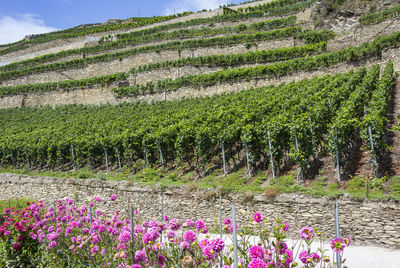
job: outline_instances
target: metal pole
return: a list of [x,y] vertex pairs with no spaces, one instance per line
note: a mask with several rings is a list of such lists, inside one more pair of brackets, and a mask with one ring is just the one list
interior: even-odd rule
[[372,128],[369,126],[368,128],[370,141],[371,149],[372,153],[374,150],[374,145],[372,135]]
[[90,233],[92,233],[92,210],[90,205],[89,206],[90,221]]
[[[222,239],[222,193],[219,198],[219,217],[220,233],[220,239]],[[220,252],[220,268],[222,268],[223,264],[222,252],[221,254]]]
[[10,198],[8,203],[9,213],[9,218],[11,218],[11,205]]
[[130,214],[131,228],[131,232],[132,248],[132,262],[134,262],[134,248],[135,244],[134,237],[134,229],[133,216],[133,212],[134,214],[132,203],[130,206]]
[[336,140],[336,171],[339,183],[341,181],[340,170],[339,152],[337,146],[337,128],[335,128]]
[[236,206],[232,205],[232,217],[233,227],[233,231],[234,255],[234,268],[238,268],[238,259],[237,238],[236,221],[236,214],[235,207]]
[[[165,220],[164,219],[164,190],[162,190],[161,203],[161,221]],[[161,232],[161,236],[160,236],[161,242],[161,244],[163,240],[162,237],[162,230]]]
[[[338,205],[338,201],[336,199],[335,201],[335,209],[334,213],[335,219],[335,230],[336,238],[340,237],[339,223],[339,219],[338,215],[339,215]],[[336,267],[339,268],[341,267],[340,255],[341,254],[337,252],[336,255]]]
[[224,147],[224,143],[222,143],[222,155],[223,165],[224,175],[227,173],[226,168],[225,152]]
[[270,131],[268,131],[268,143],[270,154],[270,158],[272,173],[274,179],[275,177],[275,170],[273,158],[272,148],[272,144],[270,138]]

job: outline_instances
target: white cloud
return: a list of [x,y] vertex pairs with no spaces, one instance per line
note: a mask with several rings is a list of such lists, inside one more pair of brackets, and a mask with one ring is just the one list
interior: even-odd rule
[[15,18],[10,16],[4,16],[0,17],[0,44],[4,44],[14,42],[23,39],[26,35],[44,33],[54,31],[58,29],[52,27],[46,26],[42,20],[38,19],[32,14],[25,14]]
[[176,14],[177,13],[180,13],[186,11],[196,11],[204,9],[213,9],[217,8],[221,5],[229,4],[229,0],[175,0],[171,2],[164,8],[163,14],[167,15],[174,14],[174,10]]

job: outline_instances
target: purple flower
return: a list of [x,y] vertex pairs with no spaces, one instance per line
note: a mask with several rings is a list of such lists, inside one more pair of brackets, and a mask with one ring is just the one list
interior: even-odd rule
[[320,262],[321,258],[317,253],[312,253],[314,254],[310,254],[312,255],[310,256],[313,261],[313,262],[318,263]]
[[208,233],[208,229],[209,230],[207,226],[204,226],[201,230],[200,229],[201,233],[205,234]]
[[227,218],[224,220],[224,224],[227,225],[231,224],[232,222],[233,221],[229,218]]
[[247,267],[250,268],[267,268],[267,264],[261,259],[257,258],[250,261],[252,262],[249,263]]
[[289,265],[293,260],[293,252],[291,250],[287,249],[286,250],[284,254],[286,258],[285,259],[285,265],[288,266],[289,266]]
[[202,249],[202,250],[211,243],[209,241],[206,237],[206,239],[203,239],[199,244],[200,249]]
[[131,237],[131,236],[130,232],[126,231],[123,231],[119,236],[119,241],[122,243],[126,243],[130,241]]
[[344,240],[346,244],[346,247],[349,247],[351,242],[351,240],[350,236],[347,236]]
[[308,252],[305,250],[304,249],[301,253],[300,251],[299,258],[303,263],[303,264],[307,264],[311,262],[311,256],[309,256]]
[[55,241],[51,241],[48,246],[49,248],[53,248],[56,247],[56,242]]
[[171,231],[170,230],[167,234],[167,237],[170,241],[170,239],[175,237],[176,236],[175,232]]
[[132,268],[141,268],[143,267],[139,264],[135,264],[130,267]]
[[222,251],[225,245],[223,240],[219,238],[216,239],[211,242],[211,243],[213,250],[218,253]]
[[263,259],[264,255],[263,249],[261,247],[257,246],[252,246],[249,251],[249,255],[250,259],[257,259],[255,258]]
[[343,252],[343,251],[346,246],[345,241],[341,238],[336,238],[331,241],[331,249],[336,252],[341,253],[339,252]]
[[182,226],[181,225],[180,221],[176,219],[172,219],[169,223],[169,225],[171,229],[172,230],[177,231],[175,230],[180,230],[178,229]]
[[287,231],[289,230],[289,224],[290,223],[286,222],[284,223],[284,227],[281,229],[286,232]]
[[183,238],[185,241],[190,243],[195,241],[196,239],[196,233],[191,230],[186,231],[183,235]]
[[141,262],[145,260],[146,258],[146,254],[144,249],[140,250],[139,250],[135,252],[135,262]]
[[199,230],[199,231],[205,227],[204,221],[200,220],[197,220],[195,224],[196,229]]
[[164,221],[167,221],[165,222],[169,221],[169,218],[166,214],[164,217]]
[[203,252],[203,256],[205,257],[209,260],[213,259],[216,255],[214,250],[213,249],[211,245],[207,245],[209,246],[204,247]]
[[190,248],[190,243],[189,243],[185,241],[184,241],[180,243],[179,248],[184,250],[185,249],[189,251],[190,251],[191,247]]
[[194,224],[193,220],[191,219],[187,219],[186,224],[188,227],[192,227]]
[[165,257],[163,255],[159,255],[157,258],[157,261],[160,266],[164,266],[165,262]]
[[94,195],[94,200],[97,202],[102,202],[102,201],[101,197],[95,196]]
[[302,239],[309,240],[313,238],[314,236],[314,229],[311,227],[305,226],[307,227],[303,227],[300,232],[300,235]]
[[94,203],[90,202],[92,203],[89,203],[89,206],[92,207],[94,206]]
[[117,199],[117,195],[116,194],[113,194],[112,196],[111,194],[110,201],[115,201]]
[[21,244],[17,242],[12,245],[14,250],[17,251],[20,249],[21,249]]
[[253,217],[254,221],[258,223],[262,222],[263,218],[262,214],[260,213],[255,213]]
[[96,244],[91,250],[91,254],[96,254],[99,250],[98,246]]
[[101,251],[101,256],[103,256],[107,253],[107,249],[105,248],[104,247]]

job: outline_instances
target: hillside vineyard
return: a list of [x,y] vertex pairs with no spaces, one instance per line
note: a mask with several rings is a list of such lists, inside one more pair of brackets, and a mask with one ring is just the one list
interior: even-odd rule
[[[226,174],[244,165],[249,176],[260,170],[277,176],[296,169],[298,183],[314,177],[316,163],[322,162],[322,169],[336,168],[336,178],[350,177],[367,168],[373,176],[393,175],[387,169],[387,156],[393,148],[387,138],[389,125],[394,126],[397,118],[391,118],[396,77],[399,70],[400,17],[399,4],[381,5],[375,10],[365,8],[350,17],[340,17],[340,11],[323,20],[323,2],[312,0],[263,0],[234,5],[216,10],[149,18],[133,18],[128,22],[84,26],[36,36],[14,43],[0,46],[0,168],[67,171],[87,167],[92,170],[115,170],[135,173],[148,167],[171,169],[181,166],[193,168],[201,177],[214,167]],[[357,169],[348,169],[356,151],[365,152],[368,159]],[[89,43],[85,41],[88,36],[93,37]]]

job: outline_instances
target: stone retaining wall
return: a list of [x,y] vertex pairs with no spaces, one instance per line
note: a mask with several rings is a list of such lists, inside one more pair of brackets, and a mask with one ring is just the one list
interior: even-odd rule
[[[9,174],[0,174],[0,200],[7,200],[13,198],[30,198],[35,200],[52,201],[67,198],[73,198],[80,205],[87,204],[93,201],[93,195],[101,196],[105,200],[115,192],[118,197],[117,202],[113,203],[107,202],[101,204],[101,209],[110,212],[119,210],[125,213],[130,203],[140,210],[145,220],[160,218],[161,189],[157,187],[141,186],[139,184],[125,181],[119,182],[92,180],[60,179],[45,177],[33,177]],[[283,195],[268,199],[264,194],[229,193],[222,196],[223,206],[223,217],[231,217],[231,205],[235,204],[237,208],[237,216],[240,223],[244,223],[256,212],[260,212],[271,221],[278,216],[291,224],[289,235],[297,238],[300,229],[307,225],[317,228],[330,238],[334,236],[334,201],[323,198],[312,198],[301,195]],[[340,231],[342,235],[349,235],[356,244],[370,245],[375,244],[400,248],[400,203],[392,201],[385,202],[377,201],[356,201],[346,197],[339,198],[339,215]],[[214,189],[202,189],[190,187],[176,187],[164,189],[164,213],[172,218],[184,220],[188,218],[196,219],[200,218],[204,219],[209,227],[215,227],[218,220],[218,202],[219,192]]]

